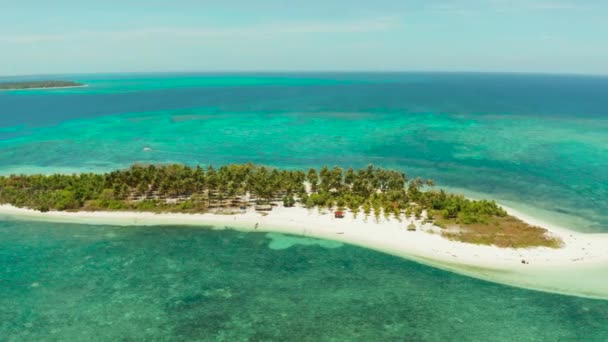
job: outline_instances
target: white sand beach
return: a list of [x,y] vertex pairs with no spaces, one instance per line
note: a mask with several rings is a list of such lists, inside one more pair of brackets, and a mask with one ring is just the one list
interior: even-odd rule
[[369,248],[420,262],[429,265],[482,279],[510,285],[551,292],[608,299],[608,234],[585,234],[550,225],[508,208],[508,212],[531,224],[544,227],[564,241],[564,247],[557,249],[543,247],[520,249],[471,244],[448,240],[440,235],[437,227],[419,222],[413,222],[417,227],[417,231],[408,231],[407,227],[412,221],[386,220],[382,217],[378,222],[372,215],[366,220],[361,212],[356,219],[350,212],[341,220],[328,213],[321,213],[316,209],[276,207],[266,215],[250,210],[242,214],[230,215],[204,214],[159,214],[139,212],[38,212],[33,210],[17,208],[9,205],[0,205],[0,215],[17,219],[86,224],[103,224],[125,226],[173,225],[212,226],[216,229],[236,229],[244,231],[272,232],[332,240]]

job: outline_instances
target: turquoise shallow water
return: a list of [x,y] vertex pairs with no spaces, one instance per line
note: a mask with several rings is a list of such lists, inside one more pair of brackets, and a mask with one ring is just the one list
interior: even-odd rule
[[183,227],[138,227],[128,228],[0,221],[0,335],[4,341],[161,340],[249,341],[278,340],[318,341],[374,341],[378,340],[447,341],[604,341],[608,335],[608,302],[518,289],[476,280],[368,250],[334,243],[259,233],[244,233]]
[[121,168],[136,162],[177,162],[213,164],[249,161],[283,167],[304,167],[324,165],[360,166],[370,163],[402,169],[412,176],[432,177],[442,186],[462,189],[512,203],[530,212],[548,211],[545,216],[567,227],[582,231],[608,232],[608,77],[479,74],[163,74],[157,75],[86,75],[65,77],[88,83],[88,88],[0,92],[0,172],[64,172]]

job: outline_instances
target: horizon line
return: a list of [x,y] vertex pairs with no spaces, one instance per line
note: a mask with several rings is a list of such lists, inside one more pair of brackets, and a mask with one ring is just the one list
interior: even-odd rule
[[45,73],[35,74],[4,74],[0,75],[0,79],[5,78],[60,76],[99,75],[134,75],[165,74],[395,74],[404,73],[435,74],[491,74],[514,75],[535,75],[558,76],[579,76],[602,77],[608,76],[608,72],[604,73],[564,72],[532,71],[500,71],[456,70],[409,70],[405,69],[401,70],[390,69],[384,70],[367,70],[363,69],[359,70],[332,70],[328,69],[324,70],[299,70],[295,69],[275,70],[249,70],[186,70],[164,71],[124,71],[90,72]]

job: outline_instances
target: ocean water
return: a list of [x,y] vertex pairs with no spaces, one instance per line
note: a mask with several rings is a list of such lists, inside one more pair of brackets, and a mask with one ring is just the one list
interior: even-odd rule
[[608,302],[512,288],[469,278],[357,247],[272,234],[217,231],[188,227],[133,227],[89,226],[3,221],[0,226],[0,335],[3,341],[139,341],[143,340],[258,341],[596,341],[605,341],[608,334]]
[[[182,162],[192,164],[217,164],[249,161],[287,168],[334,165],[359,167],[371,163],[435,179],[439,185],[477,197],[492,198],[573,230],[608,233],[608,77],[528,75],[395,73],[391,74],[308,74],[192,74],[74,75],[51,77],[83,81],[87,88],[0,92],[0,174],[105,171],[141,162]],[[57,340],[259,340],[296,340],[529,341],[607,341],[608,302],[525,290],[478,280],[364,249],[331,242],[269,234],[251,234],[184,227],[121,227],[39,223],[0,218],[0,340],[17,341]],[[605,270],[595,270],[594,281],[601,280]],[[592,278],[582,272],[581,281]]]
[[248,161],[282,167],[305,167],[325,165],[362,166],[370,163],[404,170],[411,176],[431,177],[441,186],[505,202],[571,229],[589,232],[608,232],[608,77],[490,74],[394,73],[390,74],[324,73],[320,74],[185,74],[83,75],[55,77],[80,81],[90,85],[85,88],[0,92],[0,173],[98,171],[126,167],[136,162],[183,162],[191,164],[216,164]]

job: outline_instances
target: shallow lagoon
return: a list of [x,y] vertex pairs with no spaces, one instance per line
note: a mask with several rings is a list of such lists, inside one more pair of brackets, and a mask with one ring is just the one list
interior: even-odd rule
[[522,341],[603,341],[608,335],[608,302],[529,291],[476,280],[361,248],[322,242],[318,243],[274,234],[217,231],[188,227],[138,227],[128,228],[2,221],[0,225],[0,336],[9,341],[34,340],[107,340],[126,339],[238,341],[243,340],[287,340],[296,338],[305,341],[331,340]]

